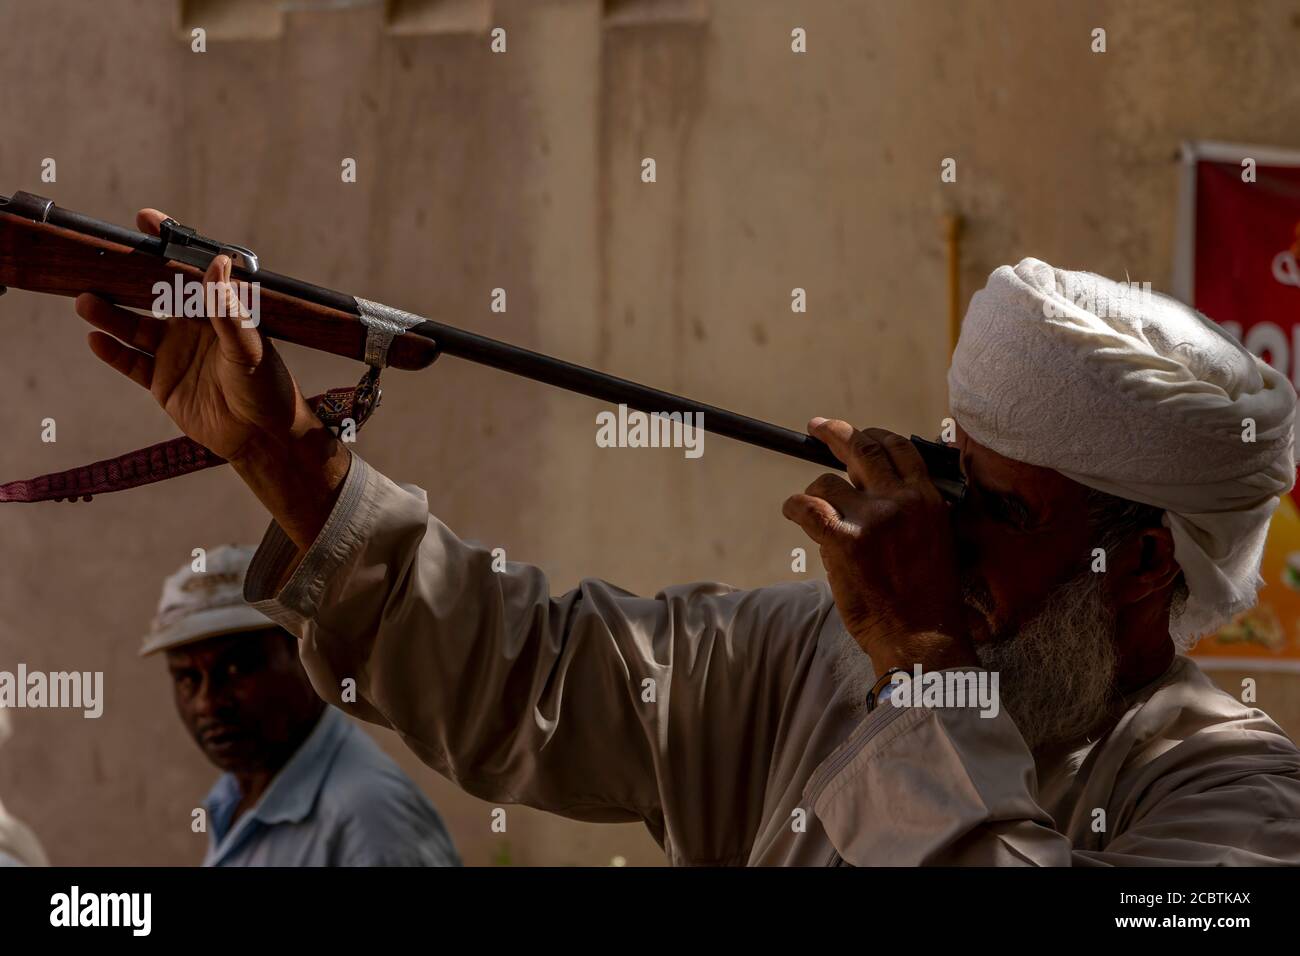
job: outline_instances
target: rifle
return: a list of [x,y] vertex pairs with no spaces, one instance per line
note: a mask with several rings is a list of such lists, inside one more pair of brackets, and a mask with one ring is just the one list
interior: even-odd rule
[[[332,428],[351,417],[358,427],[380,402],[379,373],[385,365],[412,371],[428,367],[440,354],[451,355],[652,415],[694,414],[708,432],[842,471],[845,466],[818,439],[778,426],[264,269],[257,254],[245,247],[208,238],[171,219],[164,221],[157,238],[58,207],[51,200],[22,191],[0,200],[0,286],[67,296],[90,292],[126,308],[152,310],[157,283],[200,282],[208,265],[220,253],[232,258],[232,281],[259,284],[258,329],[270,337],[366,362],[368,370],[356,389],[335,389],[310,400],[319,417]],[[0,501],[75,500],[171,477],[223,463],[221,458],[185,437],[102,462],[0,487]],[[922,456],[937,488],[950,502],[960,502],[965,489],[955,449],[914,436],[910,439]]]

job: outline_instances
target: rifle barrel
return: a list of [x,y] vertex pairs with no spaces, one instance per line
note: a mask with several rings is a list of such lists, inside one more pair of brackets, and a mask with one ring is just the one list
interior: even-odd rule
[[[700,416],[695,423],[712,433],[834,469],[845,468],[825,444],[811,436],[428,319],[422,320],[393,341],[388,360],[397,367],[422,368],[432,361],[435,350],[424,344],[431,341],[444,353],[649,414],[694,414]],[[261,268],[253,251],[197,237],[214,256],[218,248],[232,251],[233,277],[282,295],[275,323],[263,323],[262,332],[307,346],[361,359],[365,337],[360,326],[360,306],[353,296]],[[0,200],[0,212],[97,240],[99,245],[62,263],[63,269],[93,268],[101,275],[118,270],[117,293],[141,302],[139,291],[121,286],[161,270],[140,269],[135,254],[151,257],[172,269],[192,275],[197,260],[187,257],[184,264],[167,263],[169,248],[162,239],[58,207],[46,198],[21,192]],[[911,440],[928,466],[934,483],[949,501],[960,502],[965,490],[955,450],[914,436]],[[55,269],[58,282],[31,283],[34,290],[69,295],[79,290]],[[15,255],[7,270],[29,278],[30,256]],[[320,308],[292,304],[291,298]],[[349,317],[359,320],[353,333]]]
[[457,328],[430,320],[426,320],[409,331],[433,339],[444,353],[614,404],[622,404],[645,413],[692,413],[703,416],[696,420],[705,430],[718,435],[840,470],[845,468],[825,444],[811,436],[743,415]]

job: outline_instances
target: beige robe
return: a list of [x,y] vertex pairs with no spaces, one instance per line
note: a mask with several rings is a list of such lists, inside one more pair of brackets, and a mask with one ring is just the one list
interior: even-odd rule
[[[396,732],[422,760],[469,792],[494,803],[518,803],[589,821],[643,821],[675,865],[990,864],[994,865],[1300,863],[1300,751],[1267,716],[1215,688],[1191,661],[1180,657],[1164,676],[1129,699],[1123,716],[1097,741],[1035,761],[1004,708],[990,719],[976,709],[879,707],[866,715],[832,680],[841,624],[825,583],[790,583],[743,592],[715,582],[676,586],[642,598],[595,579],[554,597],[541,570],[515,562],[496,573],[489,550],[464,543],[429,513],[422,490],[396,485],[356,456],[327,525],[296,567],[297,549],[273,523],[249,571],[245,597],[302,639],[302,656],[317,690],[334,705]],[[356,703],[344,703],[342,687],[355,679]]]

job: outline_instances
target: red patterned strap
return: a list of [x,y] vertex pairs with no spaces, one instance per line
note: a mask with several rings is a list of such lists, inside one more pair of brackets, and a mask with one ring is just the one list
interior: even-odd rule
[[[181,476],[223,464],[225,460],[188,437],[182,436],[113,458],[62,471],[0,485],[0,502],[31,502],[51,500],[90,501],[93,495],[114,492]],[[324,424],[330,427],[338,427],[351,417],[358,429],[378,404],[379,390],[369,374],[356,388],[337,388],[310,399],[309,404]]]

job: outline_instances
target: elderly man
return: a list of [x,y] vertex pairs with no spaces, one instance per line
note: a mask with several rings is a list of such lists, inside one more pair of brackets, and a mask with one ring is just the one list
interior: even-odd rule
[[[97,356],[150,391],[186,433],[228,459],[275,518],[250,569],[245,596],[297,635],[314,687],[335,702],[346,678],[358,682],[354,714],[397,730],[423,760],[475,795],[597,821],[644,821],[674,864],[1111,864],[1300,862],[1300,752],[1270,719],[1215,688],[1176,648],[1253,602],[1266,520],[1292,481],[1293,390],[1285,380],[1195,313],[1163,297],[1134,298],[1121,285],[1028,260],[996,271],[971,306],[949,380],[968,497],[955,510],[937,493],[911,444],[893,434],[815,418],[809,428],[847,464],[848,479],[826,475],[784,506],[820,547],[829,581],[738,591],[716,583],[676,587],[643,599],[594,580],[554,597],[541,570],[519,564],[494,574],[490,553],[464,543],[427,511],[426,496],[381,476],[315,420],[273,346],[231,320],[177,323],[142,318],[85,295],[77,301]],[[962,674],[989,687],[992,668],[1000,678],[1000,706],[977,708],[903,692],[894,675]],[[229,260],[218,256],[205,279],[228,279]],[[140,225],[155,232],[161,213],[144,211]]]
[[141,650],[142,656],[165,653],[178,713],[200,749],[223,773],[206,799],[209,842],[205,866],[272,866],[459,865],[455,849],[434,807],[397,765],[353,722],[316,696],[300,663],[295,638],[242,600],[242,589],[253,549],[225,546],[207,552],[201,571],[188,564],[166,580],[155,623]]

